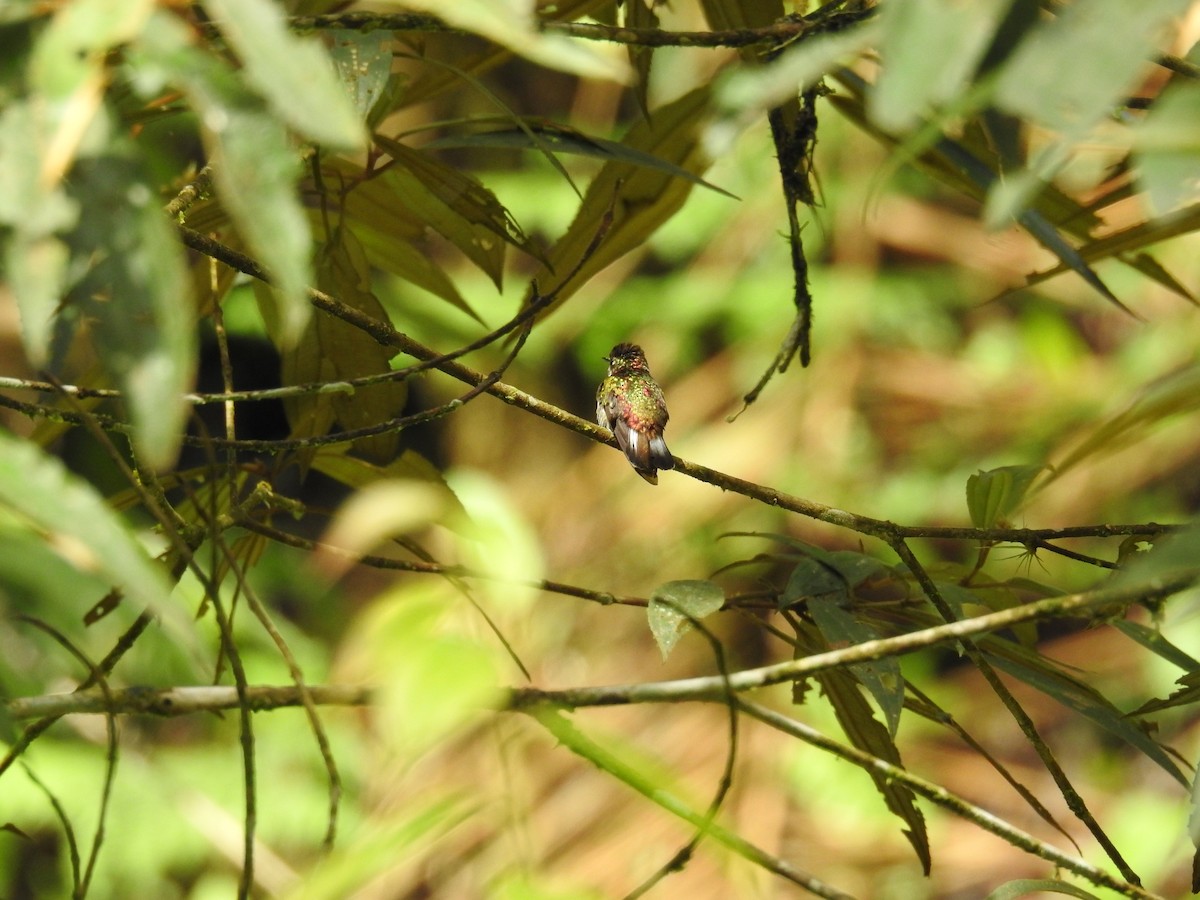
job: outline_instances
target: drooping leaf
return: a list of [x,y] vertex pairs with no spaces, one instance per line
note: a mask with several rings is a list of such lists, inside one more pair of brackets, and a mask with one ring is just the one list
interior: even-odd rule
[[375,141],[392,156],[397,164],[383,177],[391,179],[391,188],[404,202],[410,213],[421,219],[457,246],[490,277],[499,289],[502,281],[505,243],[509,243],[541,259],[519,226],[493,193],[476,180],[440,162],[427,153],[378,135]]
[[[640,245],[683,204],[693,185],[688,181],[628,163],[614,161],[605,164],[590,184],[572,224],[547,255],[548,264],[534,277],[542,296],[555,295],[554,307],[568,298],[594,274]],[[702,172],[709,160],[698,144],[698,132],[710,96],[707,88],[701,86],[672,103],[653,112],[649,121],[632,126],[622,143],[661,158],[690,171]],[[598,247],[592,247],[610,209],[613,217]],[[590,249],[592,254],[579,265]]]
[[54,459],[45,455],[34,445],[0,431],[0,503],[36,529],[67,564],[87,573],[97,573],[141,606],[153,609],[164,603],[171,590],[163,571],[150,557],[119,517],[113,514],[93,488]]
[[[875,719],[870,706],[861,693],[858,681],[848,671],[830,670],[813,676],[832,706],[839,724],[852,744],[859,749],[899,767],[903,767],[899,752],[888,730]],[[916,798],[910,789],[894,782],[873,770],[868,771],[889,810],[907,826],[904,831],[927,875],[932,864],[924,818],[916,804]],[[821,634],[811,626],[801,625],[798,635],[807,649],[816,652],[828,648]]]
[[980,646],[995,666],[1056,700],[1067,708],[1085,717],[1146,755],[1182,784],[1189,783],[1171,756],[1142,728],[1130,719],[1098,691],[1062,670],[1043,657],[1038,656],[1000,639],[990,638],[980,642]]
[[1190,413],[1200,408],[1200,365],[1193,365],[1175,371],[1145,387],[1126,409],[1103,422],[1063,459],[1055,465],[1046,483],[1064,474],[1090,457],[1103,453],[1112,453],[1143,439],[1152,427],[1172,417]]
[[628,68],[613,57],[600,54],[585,42],[572,40],[562,35],[539,31],[533,0],[456,0],[452,4],[439,0],[404,0],[403,5],[406,9],[427,12],[458,28],[484,37],[544,67],[572,73],[583,77],[598,78],[626,83],[632,80]]
[[294,35],[288,28],[281,8],[270,0],[204,0],[214,22],[236,51],[243,62],[246,79],[266,98],[272,110],[297,131],[309,138],[332,149],[350,151],[364,149],[366,136],[362,121],[351,100],[352,96],[341,83],[322,44],[318,40]]
[[[827,593],[811,597],[807,603],[807,609],[831,650],[879,639],[882,635],[874,627],[855,617],[844,598],[837,594]],[[849,667],[851,673],[867,690],[876,701],[884,715],[890,735],[894,738],[897,732],[905,696],[905,686],[898,659],[895,657],[855,664]]]
[[[282,378],[284,384],[329,384],[390,372],[389,360],[394,353],[361,330],[331,316],[322,315],[313,317],[296,347],[283,350]],[[407,383],[396,380],[333,391],[329,389],[286,399],[284,404],[294,436],[324,435],[336,420],[346,431],[380,424],[398,416],[407,398]],[[386,312],[370,289],[370,270],[363,252],[347,231],[342,230],[323,246],[317,264],[317,285],[324,291],[359,311],[386,322]],[[387,461],[394,457],[399,436],[395,431],[360,438],[355,445],[372,460]]]
[[692,628],[692,619],[700,619],[720,610],[725,602],[725,594],[720,586],[710,581],[702,580],[679,580],[665,583],[655,588],[651,595],[647,610],[650,629],[665,660],[680,638]]

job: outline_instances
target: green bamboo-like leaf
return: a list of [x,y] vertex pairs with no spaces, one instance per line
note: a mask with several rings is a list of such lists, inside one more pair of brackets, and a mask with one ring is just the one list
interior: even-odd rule
[[271,0],[204,0],[214,22],[236,51],[243,62],[246,79],[266,99],[272,110],[298,132],[330,148],[349,151],[364,149],[366,136],[362,121],[338,77],[322,44],[317,39],[298,37],[289,31],[281,8]]
[[[869,705],[861,694],[857,680],[847,672],[832,670],[814,676],[833,708],[840,725],[850,741],[855,747],[899,767],[903,766],[899,752],[888,730],[875,719]],[[931,858],[924,818],[916,804],[916,798],[910,790],[871,770],[870,775],[889,810],[907,826],[903,832],[912,846],[926,874],[930,871]],[[814,629],[804,626],[808,644],[815,648],[827,649],[822,637]]]
[[1128,713],[1131,718],[1150,714],[1173,708],[1191,705],[1200,702],[1200,670],[1194,670],[1176,679],[1176,683],[1181,686],[1165,698],[1155,698],[1148,701]]
[[[676,177],[625,162],[613,162],[605,164],[590,184],[577,214],[566,232],[547,255],[548,264],[534,277],[541,295],[555,294],[555,306],[568,298],[594,274],[633,249],[644,244],[651,234],[682,206],[693,185]],[[623,141],[629,147],[652,154],[692,172],[702,172],[709,163],[698,142],[699,125],[710,100],[707,87],[695,89],[667,106],[654,111],[649,122],[638,123],[629,130]],[[591,247],[610,210],[613,218],[599,247]],[[591,255],[579,264],[591,248]]]
[[[809,598],[807,608],[829,647],[837,649],[877,639],[882,636],[875,628],[855,617],[842,598],[835,594],[825,594]],[[850,666],[851,673],[876,701],[884,715],[890,735],[894,738],[897,732],[905,697],[905,685],[898,658],[889,658]]]
[[300,168],[286,128],[223,60],[191,43],[191,34],[174,18],[159,11],[148,21],[144,38],[130,54],[140,75],[150,86],[156,81],[181,87],[198,112],[213,165],[213,176],[222,204],[253,251],[271,275],[278,299],[272,320],[275,336],[284,346],[294,343],[312,314],[306,292],[312,281],[311,234],[295,189]]
[[106,505],[92,487],[34,445],[0,431],[0,504],[32,526],[58,553],[64,564],[88,573],[97,573],[139,605],[153,609],[159,607],[170,594],[171,588],[162,569],[154,563],[124,523]]
[[738,199],[735,195],[705,180],[694,173],[671,162],[623,143],[592,136],[567,126],[556,124],[539,124],[524,128],[481,132],[475,134],[440,138],[428,143],[428,147],[442,149],[474,147],[516,148],[567,153],[618,162],[624,162],[656,170],[688,181],[734,199]]
[[507,48],[514,53],[547,68],[556,69],[585,77],[603,79],[626,83],[632,80],[628,68],[613,58],[599,53],[584,42],[573,41],[561,35],[539,31],[536,25],[535,4],[526,0],[456,0],[452,4],[440,0],[403,0],[407,9],[427,12],[458,28],[479,35]]
[[1132,640],[1169,662],[1188,672],[1200,672],[1200,661],[1164,637],[1159,630],[1128,619],[1116,618],[1109,623]]
[[78,204],[70,200],[61,184],[45,185],[40,175],[44,144],[48,136],[40,132],[40,117],[35,114],[31,101],[19,101],[0,110],[0,170],[0,224],[11,231],[4,248],[5,272],[20,314],[23,344],[30,361],[36,366],[45,366],[49,358],[55,318],[65,287],[69,250],[62,236],[74,229],[79,217]]
[[1102,423],[1060,462],[1056,464],[1043,486],[1081,463],[1088,458],[1102,452],[1114,452],[1143,439],[1150,429],[1161,422],[1175,416],[1191,413],[1200,408],[1200,366],[1194,365],[1174,372],[1145,387],[1125,410]]
[[665,660],[680,638],[692,628],[692,619],[700,619],[720,610],[724,604],[725,596],[723,589],[713,582],[704,580],[679,580],[665,583],[655,588],[651,595],[647,610],[650,629]]
[[1056,700],[1064,706],[1085,717],[1146,755],[1182,784],[1186,785],[1190,782],[1179,769],[1172,757],[1140,727],[1096,690],[1064,672],[1047,659],[1025,650],[1012,642],[992,638],[981,642],[981,647],[995,666]]
[[440,162],[428,154],[382,136],[375,139],[393,158],[397,165],[386,174],[397,197],[402,197],[408,210],[449,239],[490,276],[499,290],[503,273],[504,243],[509,243],[540,259],[526,235],[493,193],[476,180]]

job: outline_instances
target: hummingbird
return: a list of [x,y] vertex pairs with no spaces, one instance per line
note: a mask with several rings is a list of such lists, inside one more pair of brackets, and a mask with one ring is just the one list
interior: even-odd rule
[[657,471],[674,469],[674,461],[662,435],[669,417],[662,391],[650,373],[643,350],[639,346],[629,343],[620,343],[613,347],[606,359],[609,365],[607,377],[600,384],[597,394],[597,422],[612,431],[620,447],[637,473],[650,484],[658,484]]

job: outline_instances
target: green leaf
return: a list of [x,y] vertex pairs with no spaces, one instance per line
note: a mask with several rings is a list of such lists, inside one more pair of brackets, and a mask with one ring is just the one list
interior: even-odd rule
[[1137,4],[1123,0],[1094,0],[1057,7],[1057,15],[1038,26],[1016,49],[1001,71],[994,99],[1001,108],[1078,139],[1121,104],[1157,50],[1165,26],[1188,7],[1190,0],[1146,0]]
[[700,619],[720,610],[725,602],[725,594],[720,586],[710,581],[702,580],[679,580],[665,583],[655,588],[651,595],[647,610],[650,629],[665,660],[680,638],[692,628],[692,619]]
[[[856,618],[846,604],[846,597],[827,593],[809,598],[807,608],[830,649],[838,649],[877,639],[882,636],[875,628]],[[898,658],[890,658],[851,665],[849,670],[877,702],[884,715],[890,735],[894,738],[897,732],[905,697],[905,685]]]
[[[626,162],[613,161],[605,164],[589,185],[578,213],[565,233],[547,255],[548,264],[534,276],[541,295],[555,294],[555,306],[568,298],[594,274],[632,250],[643,245],[652,233],[682,206],[692,187],[691,182]],[[709,159],[698,144],[699,123],[708,106],[708,88],[697,88],[670,104],[653,112],[650,121],[633,125],[622,142],[629,147],[657,156],[692,172],[706,170]],[[612,221],[598,247],[592,245],[611,209]]]
[[310,230],[295,189],[300,168],[285,126],[272,116],[259,96],[249,91],[226,62],[191,43],[191,34],[172,16],[156,12],[147,25],[145,36],[130,54],[145,90],[159,90],[162,83],[180,86],[197,110],[211,154],[213,177],[222,203],[251,249],[270,273],[278,302],[272,323],[275,336],[284,345],[294,344],[312,314],[306,293],[312,279]]
[[330,55],[338,75],[347,93],[351,97],[361,120],[371,121],[371,112],[386,90],[391,73],[394,34],[386,30],[330,29],[325,33],[331,43]]
[[1177,209],[1200,202],[1200,85],[1188,82],[1171,86],[1157,99],[1143,123],[1134,130],[1134,148],[1138,177],[1149,199],[1151,208],[1159,215],[1165,215]]
[[[848,672],[832,670],[814,675],[831,704],[839,723],[852,745],[898,767],[904,767],[899,752],[888,730],[875,719],[869,705],[862,695],[857,680]],[[924,818],[916,804],[916,797],[909,788],[894,782],[873,770],[867,770],[890,811],[908,826],[904,832],[927,875],[930,871],[931,858]],[[796,633],[805,646],[797,649],[798,654],[805,649],[816,651],[829,649],[822,635],[812,626],[803,623]]]
[[967,504],[972,523],[978,528],[991,528],[998,523],[1005,522],[1021,505],[1033,481],[1046,466],[1017,465],[1001,467],[986,471],[981,470],[969,477],[966,488]]
[[529,0],[417,0],[404,0],[405,9],[426,12],[457,28],[482,36],[509,49],[518,55],[547,68],[556,69],[589,78],[598,78],[627,83],[632,80],[628,68],[615,58],[599,52],[585,42],[575,41],[561,35],[542,32],[537,27],[534,3]]
[[[883,39],[880,53],[884,63],[880,76],[868,100],[868,112],[883,129],[902,131],[917,125],[922,114],[953,99],[965,89],[997,26],[1006,3],[995,1],[960,3],[952,0],[902,0],[881,5]],[[940,52],[930,52],[931,47],[938,47]]]
[[196,362],[194,309],[182,250],[148,183],[149,173],[122,139],[105,156],[81,158],[72,169],[69,190],[81,209],[80,223],[69,239],[73,259],[88,268],[71,290],[67,302],[95,324],[96,347],[105,368],[121,388],[134,431],[134,443],[140,459],[154,469],[164,469],[176,459],[189,409],[183,395],[191,387]]
[[1172,757],[1137,724],[1133,722],[1098,691],[1063,672],[1046,659],[1022,650],[1012,643],[991,637],[980,644],[995,666],[1051,697],[1067,708],[1085,717],[1146,755],[1182,784],[1187,785],[1189,781],[1181,772]]
[[541,259],[519,226],[493,193],[476,180],[438,161],[428,154],[382,136],[377,136],[375,141],[390,154],[397,164],[385,175],[396,197],[402,198],[409,213],[421,219],[451,241],[489,275],[499,290],[503,273],[504,243],[509,243]]
[[[389,372],[392,352],[361,330],[331,316],[313,316],[296,347],[282,350],[282,379],[284,384],[329,384]],[[407,383],[397,380],[336,391],[328,390],[286,399],[284,404],[294,436],[325,435],[335,419],[346,431],[380,424],[398,416],[408,398]],[[361,248],[346,230],[339,232],[332,243],[323,245],[317,264],[317,286],[350,307],[382,321],[388,320],[382,305],[370,290],[370,270]],[[360,438],[354,445],[370,459],[381,461],[391,460],[396,455],[399,433],[391,432]]]
[[351,151],[365,149],[366,135],[362,122],[331,64],[323,45],[317,39],[296,37],[289,31],[280,7],[269,0],[204,0],[213,20],[244,62],[246,78],[267,100],[273,110],[295,130],[317,142],[333,149]]
[[1008,882],[998,887],[988,894],[986,900],[1016,900],[1034,893],[1056,893],[1074,897],[1080,900],[1099,900],[1096,895],[1075,885],[1055,879],[1020,879]]
[[529,125],[523,129],[509,129],[436,139],[428,143],[426,147],[441,149],[486,147],[491,148],[516,148],[567,153],[618,162],[625,162],[655,170],[686,180],[733,199],[738,199],[734,194],[669,161],[626,144],[590,135],[564,125],[551,124]]
[[98,574],[139,605],[152,609],[158,608],[170,594],[171,588],[162,569],[154,563],[127,527],[105,504],[102,498],[85,482],[34,445],[0,431],[0,504],[18,515],[40,533],[64,563],[85,573]]
[[1200,672],[1200,662],[1164,637],[1159,630],[1128,619],[1117,618],[1110,621],[1111,625],[1134,641],[1187,672]]

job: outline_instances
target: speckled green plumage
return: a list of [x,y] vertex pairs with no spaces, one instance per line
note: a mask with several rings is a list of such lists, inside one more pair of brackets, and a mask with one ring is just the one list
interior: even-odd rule
[[618,444],[640,476],[652,484],[657,484],[657,471],[673,469],[674,461],[662,435],[669,417],[663,392],[651,375],[642,348],[632,344],[617,344],[606,359],[609,363],[609,374],[600,384],[597,394],[597,422],[613,432]]

